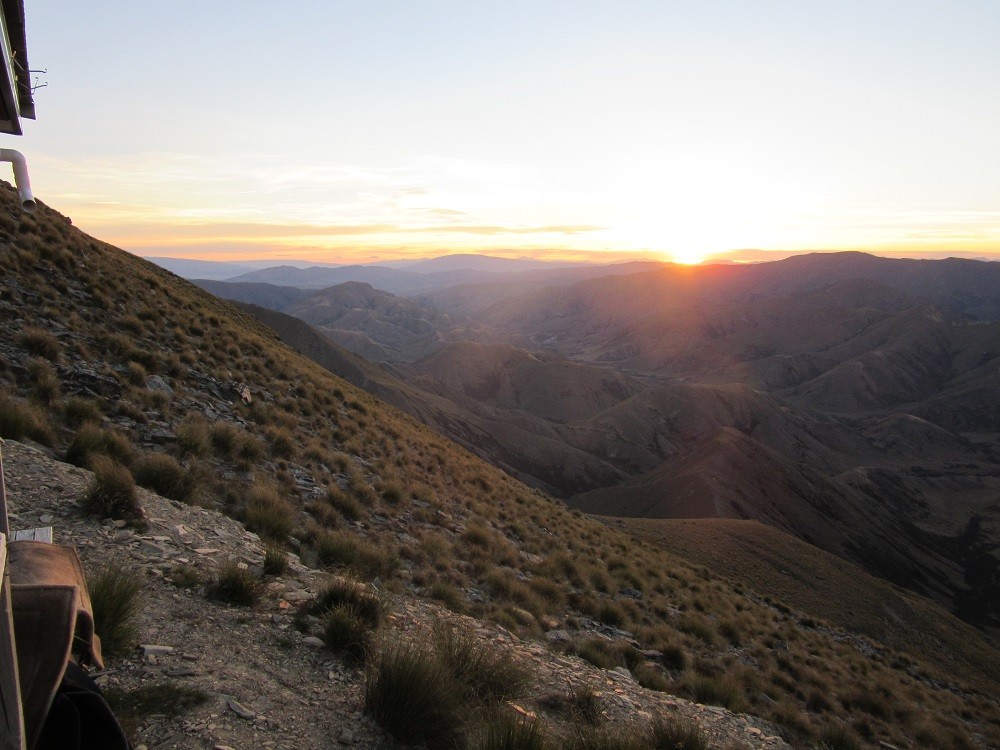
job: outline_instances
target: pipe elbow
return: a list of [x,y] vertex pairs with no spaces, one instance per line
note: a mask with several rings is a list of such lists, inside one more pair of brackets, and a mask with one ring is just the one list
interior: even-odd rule
[[22,209],[29,213],[35,210],[36,205],[31,188],[26,159],[22,153],[13,149],[0,148],[0,162],[10,162],[13,168],[15,185],[22,203]]

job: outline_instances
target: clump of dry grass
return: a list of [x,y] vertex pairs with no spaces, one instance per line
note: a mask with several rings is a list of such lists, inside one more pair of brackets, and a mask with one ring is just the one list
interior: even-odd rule
[[128,520],[141,519],[143,514],[132,475],[127,468],[108,456],[96,455],[91,458],[90,463],[94,476],[88,489],[82,500],[82,506],[88,512],[99,517]]
[[280,542],[286,539],[292,530],[294,521],[294,510],[275,485],[262,481],[258,481],[250,486],[242,513],[242,518],[247,527],[268,539]]

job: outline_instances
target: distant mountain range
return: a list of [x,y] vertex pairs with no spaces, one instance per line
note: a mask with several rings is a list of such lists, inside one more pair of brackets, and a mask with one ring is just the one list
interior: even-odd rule
[[[1000,536],[1000,327],[1000,264],[966,260],[912,261],[844,253],[797,256],[773,263],[688,267],[665,264],[519,272],[514,279],[453,286],[405,298],[358,283],[343,284],[292,300],[270,303],[314,326],[333,342],[389,367],[371,369],[364,378],[330,367],[519,476],[559,495],[587,512],[643,518],[742,518],[759,520],[853,561],[882,577],[934,597],[983,628],[997,628],[997,546]],[[260,288],[254,287],[257,303],[268,303]],[[224,294],[252,289],[225,286]]]

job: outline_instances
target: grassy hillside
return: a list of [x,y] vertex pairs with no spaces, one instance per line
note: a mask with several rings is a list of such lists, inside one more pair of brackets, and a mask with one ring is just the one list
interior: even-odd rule
[[768,599],[785,604],[809,616],[898,649],[934,655],[935,662],[948,663],[956,674],[974,675],[984,652],[982,634],[967,624],[941,620],[939,608],[926,599],[859,570],[854,565],[759,522],[727,519],[605,519],[611,527],[624,529],[693,564],[701,566]]
[[[21,214],[12,190],[0,190],[0,435],[39,442],[58,457],[92,467],[124,466],[136,480],[177,501],[218,508],[240,519],[275,546],[290,545],[311,563],[371,580],[401,594],[437,599],[455,609],[532,636],[561,630],[551,643],[607,667],[627,666],[642,684],[766,717],[803,748],[835,729],[857,746],[986,747],[999,741],[1000,715],[995,699],[1000,679],[996,652],[983,642],[978,660],[963,677],[925,653],[867,646],[790,609],[743,595],[729,583],[658,548],[575,512],[524,485],[281,344],[274,333],[248,314],[151,264],[86,236],[45,205],[32,215]],[[949,630],[950,616],[938,610],[942,633]]]

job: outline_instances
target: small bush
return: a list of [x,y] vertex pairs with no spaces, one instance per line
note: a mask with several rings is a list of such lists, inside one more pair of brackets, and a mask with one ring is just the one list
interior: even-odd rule
[[29,327],[24,330],[18,338],[19,345],[31,354],[53,361],[58,360],[62,348],[57,338],[46,330],[36,327]]
[[472,732],[470,740],[467,745],[471,750],[546,750],[552,746],[540,721],[508,711],[494,711],[485,717]]
[[468,693],[470,702],[483,703],[504,701],[522,695],[531,678],[528,670],[507,651],[497,649],[484,642],[468,636],[458,635],[448,626],[440,626],[436,632],[436,647],[442,661]]
[[292,531],[294,516],[294,511],[288,502],[282,497],[274,486],[258,482],[251,486],[242,515],[243,520],[247,527],[263,537],[277,541],[284,541]]
[[651,745],[656,750],[707,750],[708,746],[706,737],[697,724],[677,718],[661,718],[654,722],[651,731]]
[[263,587],[262,582],[248,570],[240,567],[235,561],[229,560],[222,565],[207,592],[210,599],[237,606],[253,606],[258,602],[261,596]]
[[26,437],[46,445],[51,445],[53,441],[52,434],[44,416],[38,408],[0,393],[0,437],[15,440],[21,440]]
[[274,546],[269,545],[266,549],[263,564],[263,571],[264,575],[277,576],[284,574],[288,568],[288,556],[284,549]]
[[372,628],[376,628],[380,624],[384,614],[384,605],[376,592],[360,582],[347,578],[334,578],[320,591],[317,597],[310,605],[309,611],[314,614],[321,614],[335,607],[349,606]]
[[180,501],[186,501],[191,497],[197,488],[197,482],[193,474],[188,472],[179,462],[170,455],[159,453],[147,453],[136,463],[134,475],[138,484],[157,493],[163,497]]
[[138,642],[138,625],[136,620],[142,604],[141,595],[143,584],[141,576],[133,570],[110,564],[88,583],[94,619],[95,631],[101,640],[102,652],[105,657],[117,657],[127,654]]
[[85,423],[76,434],[66,451],[64,458],[69,463],[86,468],[92,468],[92,461],[94,456],[105,456],[113,458],[119,463],[128,467],[133,463],[134,449],[131,442],[127,436],[113,430],[105,430],[92,423]]
[[743,704],[742,692],[736,684],[728,679],[704,676],[695,676],[685,680],[684,685],[688,692],[696,702],[709,705],[721,706],[734,711],[739,711]]
[[401,643],[384,646],[370,661],[367,669],[364,702],[366,711],[399,742],[410,744],[424,743],[431,750],[455,748],[461,735],[464,711],[453,676],[430,644]]
[[76,397],[70,397],[64,401],[62,407],[63,417],[67,424],[75,427],[87,422],[100,423],[103,418],[103,414],[97,401],[88,398]]
[[142,512],[133,478],[128,469],[107,456],[97,455],[91,458],[90,464],[94,473],[94,477],[89,488],[82,501],[82,505],[87,512],[102,518],[133,520],[142,517]]
[[363,661],[369,649],[373,634],[372,627],[361,612],[351,605],[340,604],[329,609],[323,619],[323,640],[327,647],[336,652],[341,652],[351,662],[358,663]]

